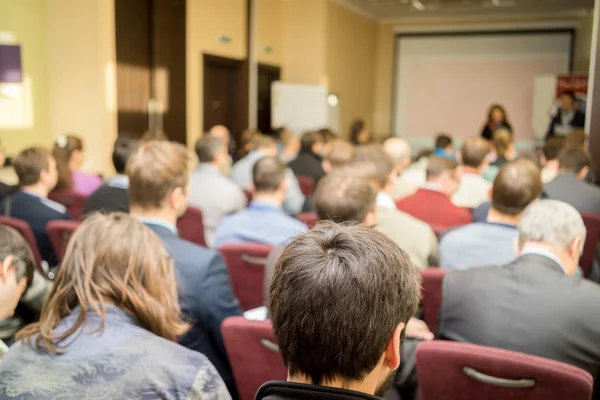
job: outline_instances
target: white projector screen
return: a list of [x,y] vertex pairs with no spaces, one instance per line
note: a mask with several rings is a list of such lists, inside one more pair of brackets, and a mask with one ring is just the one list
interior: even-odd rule
[[553,33],[524,33],[451,35],[435,36],[401,36],[397,38],[396,49],[395,93],[393,125],[394,135],[412,138],[431,138],[443,131],[457,138],[479,135],[486,120],[489,106],[495,102],[504,106],[518,140],[532,140],[532,128],[534,88],[535,75],[568,73],[569,68],[572,34],[567,31]]

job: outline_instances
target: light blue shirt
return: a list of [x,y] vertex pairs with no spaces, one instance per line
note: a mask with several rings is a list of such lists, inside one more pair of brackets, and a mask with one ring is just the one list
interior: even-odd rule
[[167,229],[176,235],[178,235],[178,231],[176,226],[164,220],[148,217],[138,217],[137,220],[142,223],[146,224],[150,224],[157,225],[163,227]]
[[129,185],[129,178],[127,175],[117,174],[106,180],[105,184],[111,187],[124,189],[128,189]]
[[305,224],[300,221],[285,214],[280,208],[268,203],[257,201],[253,201],[247,209],[238,212],[223,219],[216,230],[215,241],[215,248],[225,244],[238,243],[260,243],[275,246],[279,246],[284,245],[297,235],[306,232],[308,229]]

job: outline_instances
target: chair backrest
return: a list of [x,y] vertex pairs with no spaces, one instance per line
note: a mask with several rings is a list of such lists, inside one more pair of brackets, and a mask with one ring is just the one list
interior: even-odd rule
[[0,223],[11,227],[19,232],[23,237],[31,249],[34,257],[34,260],[39,271],[46,277],[46,273],[42,267],[42,258],[35,237],[31,228],[27,222],[22,220],[2,215],[0,215]]
[[583,252],[580,258],[579,264],[583,272],[584,276],[588,276],[595,258],[600,236],[600,215],[591,213],[581,213],[581,215],[587,231],[586,238],[584,244]]
[[186,240],[207,248],[205,239],[205,235],[202,212],[199,209],[189,206],[185,212],[177,221],[177,227],[180,237]]
[[222,335],[238,392],[240,400],[253,400],[258,389],[263,383],[274,380],[285,380],[287,376],[287,371],[280,354],[272,332],[272,326],[270,321],[250,321],[240,317],[229,317],[223,321],[221,327]]
[[265,266],[267,258],[273,247],[267,245],[254,243],[225,244],[218,249],[223,256],[228,269],[234,293],[238,299],[243,310],[249,310],[263,305],[263,293],[265,274]]
[[296,218],[307,225],[308,228],[312,228],[316,225],[318,221],[318,217],[316,213],[312,212],[304,212],[297,215]]
[[296,176],[297,179],[299,184],[300,189],[306,198],[312,195],[314,191],[315,185],[315,183],[313,179],[309,177],[303,176]]
[[71,217],[76,220],[81,220],[83,216],[84,209],[87,196],[76,193],[70,191],[62,190],[56,190],[49,193],[48,198],[51,200],[61,204],[66,207],[67,210]]
[[579,368],[560,362],[512,351],[468,344],[444,341],[421,342],[417,348],[417,373],[419,385],[420,400],[468,400],[475,399],[498,400],[502,399],[521,400],[590,400],[593,388],[593,378],[589,373]]
[[438,318],[442,302],[442,287],[443,279],[449,271],[444,269],[431,267],[421,271],[422,283],[422,303],[424,315],[424,320],[432,333],[436,334],[438,322]]
[[59,263],[62,262],[67,245],[72,235],[81,224],[81,222],[77,221],[54,220],[47,223],[47,230],[49,238]]

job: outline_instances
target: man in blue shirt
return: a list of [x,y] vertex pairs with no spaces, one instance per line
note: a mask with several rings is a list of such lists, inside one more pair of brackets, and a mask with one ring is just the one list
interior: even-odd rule
[[204,248],[182,239],[178,235],[176,225],[177,218],[184,213],[187,207],[192,157],[186,148],[180,144],[164,141],[151,141],[142,145],[131,157],[127,164],[126,172],[129,180],[130,213],[148,226],[161,238],[175,265],[175,270],[179,288],[179,302],[184,319],[190,323],[191,327],[187,334],[179,339],[179,343],[186,347],[200,352],[206,356],[216,368],[226,384],[233,398],[237,398],[237,393],[220,330],[222,321],[227,317],[242,315],[238,301],[235,297],[230,283],[228,271],[221,255],[216,251]]
[[224,244],[244,242],[259,243],[275,246],[283,245],[295,236],[306,231],[307,227],[301,222],[285,214],[282,208],[287,188],[289,183],[286,176],[286,167],[277,157],[270,156],[262,158],[255,163],[252,169],[252,182],[253,200],[247,209],[238,212],[223,219],[216,230],[215,239],[215,246],[218,247]]
[[67,220],[71,219],[64,206],[47,198],[49,192],[56,186],[58,177],[56,162],[50,153],[44,148],[37,147],[24,149],[11,161],[19,180],[19,188],[13,193],[6,195],[0,205],[0,213],[26,221],[30,226],[33,232],[43,260],[54,266],[57,260],[46,229],[48,222],[55,220]]

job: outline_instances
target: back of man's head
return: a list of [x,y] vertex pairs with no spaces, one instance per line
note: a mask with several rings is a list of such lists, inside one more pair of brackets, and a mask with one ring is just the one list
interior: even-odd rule
[[340,168],[322,178],[317,185],[313,200],[315,210],[320,220],[331,220],[338,223],[344,222],[369,223],[373,223],[376,221],[367,221],[369,213],[373,213],[375,207],[377,194],[376,188],[370,180],[355,173],[355,168]]
[[323,143],[323,139],[320,133],[311,131],[304,133],[300,139],[300,148],[301,152],[314,152],[313,147],[320,142]]
[[351,144],[346,141],[342,140],[336,140],[330,143],[330,148],[328,154],[326,155],[324,168],[325,172],[329,173],[334,170],[347,165],[351,163],[354,157],[355,153],[355,148]]
[[146,209],[158,209],[162,207],[166,198],[176,189],[180,188],[185,192],[188,186],[190,173],[193,161],[188,150],[181,144],[165,141],[150,141],[142,145],[130,158],[127,164],[126,171],[130,181],[128,190],[131,206]]
[[262,152],[266,156],[275,156],[277,153],[277,145],[274,139],[271,137],[263,135],[260,135],[252,140],[251,145],[252,150]]
[[224,140],[224,141],[227,145],[230,139],[230,133],[228,128],[223,125],[215,125],[208,131],[209,135]]
[[546,162],[556,160],[560,152],[563,148],[567,140],[563,137],[551,137],[545,142],[542,150],[544,158],[545,158]]
[[12,164],[16,173],[21,187],[34,185],[40,182],[42,171],[49,171],[51,155],[49,151],[41,147],[32,147],[23,150],[15,157],[12,160]]
[[322,385],[333,382],[340,382],[344,385],[360,382],[376,370],[379,376],[371,376],[379,386],[387,377],[380,374],[387,372],[387,376],[399,365],[399,350],[402,324],[406,324],[416,311],[420,297],[420,278],[418,270],[406,253],[382,233],[360,224],[346,226],[323,221],[310,231],[295,238],[284,250],[275,267],[270,289],[268,305],[275,335],[291,380]]
[[454,160],[444,157],[430,156],[426,171],[426,177],[427,181],[431,181],[435,180],[440,177],[445,173],[455,174],[459,165]]
[[115,140],[112,156],[112,161],[116,171],[119,174],[124,174],[127,162],[130,156],[137,150],[138,146],[138,142],[131,137],[125,136],[120,136]]
[[490,150],[489,142],[480,137],[470,137],[465,140],[461,149],[461,159],[464,166],[476,169],[481,168],[485,163],[488,154]]
[[493,183],[491,205],[499,213],[512,216],[517,216],[522,213],[529,204],[538,199],[542,192],[543,188],[540,169],[531,161],[524,159],[520,159],[507,163],[501,167]]
[[280,190],[285,180],[286,172],[286,166],[277,157],[271,156],[267,156],[258,160],[254,165],[252,171],[252,180],[255,193],[273,193]]
[[453,145],[453,143],[452,139],[449,135],[445,134],[441,134],[436,137],[435,142],[435,146],[433,146],[437,149],[446,149],[451,146]]
[[218,154],[227,152],[225,138],[209,135],[204,135],[196,141],[195,147],[195,151],[197,156],[200,163],[213,163]]
[[370,145],[359,146],[356,151],[352,164],[357,166],[360,165],[360,169],[363,171],[363,175],[367,175],[376,177],[379,190],[383,190],[390,182],[390,179],[395,169],[394,161],[392,159],[384,150],[383,146],[374,144]]
[[12,257],[11,266],[15,268],[17,281],[25,278],[28,286],[32,283],[35,268],[35,259],[29,246],[22,236],[14,229],[6,225],[0,224],[0,264],[7,261],[8,257]]
[[394,137],[386,139],[383,145],[384,149],[393,159],[397,167],[403,168],[407,166],[410,162],[411,156],[411,148],[407,141],[403,139]]
[[571,172],[576,174],[580,174],[583,170],[589,168],[591,161],[589,156],[584,150],[577,148],[565,148],[558,154],[559,169],[564,172]]

